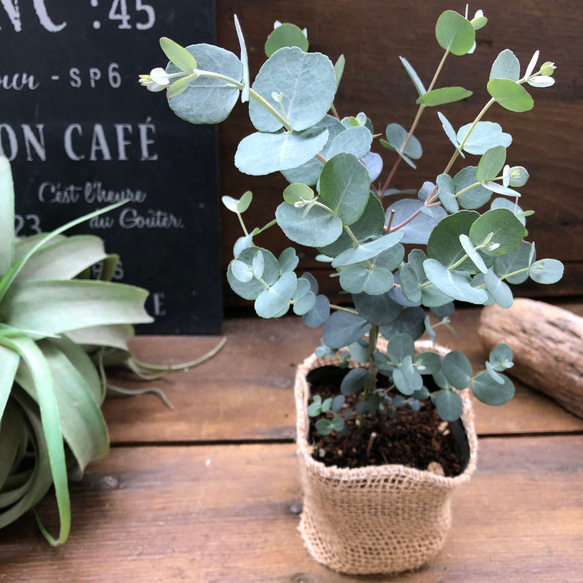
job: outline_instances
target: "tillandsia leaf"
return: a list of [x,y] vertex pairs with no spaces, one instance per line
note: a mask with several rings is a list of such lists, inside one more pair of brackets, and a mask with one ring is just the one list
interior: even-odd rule
[[483,374],[479,374],[473,379],[471,388],[474,395],[478,400],[488,405],[495,406],[499,406],[505,404],[511,400],[514,395],[515,389],[511,380],[505,375],[499,374],[503,381],[503,385],[496,381],[488,374],[484,372]]
[[[90,379],[99,387],[100,381],[95,369],[89,358],[80,347],[73,345],[71,341],[63,341],[43,340],[38,345],[50,368],[58,407],[62,434],[75,459],[78,468],[81,474],[89,462],[105,457],[109,450],[109,439],[106,425],[95,396],[80,371],[68,358],[72,356],[82,371],[91,370]],[[36,400],[38,399],[36,386],[29,369],[22,367],[17,376],[18,383]],[[70,344],[66,347],[67,355],[59,348],[64,344]]]
[[328,139],[328,131],[311,128],[304,131],[291,133],[283,131],[276,133],[268,133],[256,132],[244,138],[239,144],[235,156],[235,164],[240,171],[249,175],[258,176],[296,168],[304,164],[313,158],[322,150]]
[[412,135],[405,147],[408,136],[408,131],[402,126],[393,122],[387,126],[385,134],[387,139],[379,142],[387,149],[395,152],[410,166],[415,169],[417,167],[412,160],[416,160],[422,157],[422,147],[419,140]]
[[504,108],[510,111],[521,113],[531,110],[534,106],[533,99],[523,86],[509,79],[491,79],[487,85],[487,89],[492,98]]
[[293,24],[287,23],[283,23],[275,28],[268,38],[265,44],[265,53],[268,58],[272,56],[276,51],[284,47],[297,47],[304,52],[308,52],[309,44],[307,36],[300,28]]
[[244,86],[241,92],[241,101],[244,103],[248,102],[250,93],[249,89],[251,84],[250,80],[248,56],[247,49],[243,33],[238,19],[236,15],[234,15],[234,21],[237,35],[240,47],[241,55],[240,59],[242,66],[242,82]]
[[[190,123],[197,124],[214,124],[219,123],[228,117],[238,99],[240,90],[243,86],[241,82],[243,75],[243,65],[236,55],[222,48],[206,44],[196,44],[185,48],[196,59],[199,71],[206,71],[234,80],[236,84],[222,78],[212,77],[201,74],[191,80],[186,88],[178,95],[168,98],[168,103],[172,111],[180,118]],[[171,63],[167,68],[167,74],[173,74],[181,70]]]
[[417,104],[424,105],[428,107],[433,107],[456,102],[469,98],[474,93],[461,87],[444,87],[427,92],[420,96],[416,101]]
[[453,54],[459,56],[465,55],[472,50],[475,40],[475,29],[469,21],[456,12],[449,10],[441,14],[437,21],[435,31],[437,41],[442,48],[449,51]]
[[371,324],[359,316],[350,313],[338,311],[332,314],[327,320],[323,328],[323,340],[324,344],[332,348],[341,348],[349,345],[356,341],[364,335],[371,328]]
[[459,390],[465,389],[469,386],[472,375],[472,367],[470,362],[466,356],[460,351],[451,351],[442,359],[442,371],[450,384],[454,387]]
[[0,448],[9,447],[17,450],[13,453],[16,465],[23,460],[22,454],[28,450],[32,452],[32,469],[8,478],[2,485],[2,494],[0,494],[0,529],[13,522],[37,504],[46,494],[50,488],[52,480],[50,462],[47,446],[43,434],[43,428],[37,404],[19,387],[15,386],[6,410],[6,422],[0,429]]
[[37,519],[41,532],[53,546],[62,544],[67,540],[70,530],[71,513],[66,460],[56,395],[50,366],[41,351],[31,339],[23,336],[9,339],[0,336],[0,344],[5,347],[18,353],[31,374],[42,419],[42,427],[50,461],[50,469],[55,490],[58,508],[60,524],[60,530],[57,538],[52,537]]
[[89,327],[67,332],[67,336],[77,344],[92,347],[102,346],[114,348],[129,352],[128,341],[134,337],[134,327],[130,324],[121,324],[119,325],[101,326]]
[[553,259],[542,259],[533,263],[530,268],[529,273],[530,276],[535,282],[543,284],[552,284],[557,282],[562,278],[564,271],[564,266],[560,261]]
[[463,405],[460,396],[452,390],[442,389],[436,395],[434,400],[435,406],[440,417],[443,421],[453,422],[458,420],[461,416],[463,412]]
[[487,238],[489,243],[480,250],[486,255],[497,257],[510,251],[516,247],[523,239],[527,235],[527,231],[522,224],[511,211],[504,209],[495,209],[488,211],[481,216],[471,225],[469,237],[474,245],[481,245]]
[[[0,377],[0,427],[2,426],[4,411],[9,398],[12,386],[20,361],[20,357],[18,353],[4,346],[0,345],[0,369],[3,373]],[[2,482],[0,479],[0,492],[2,489]]]
[[277,207],[276,212],[277,223],[289,239],[294,242],[302,245],[321,248],[331,244],[339,238],[343,231],[342,220],[330,210],[317,206],[312,207],[306,215],[304,210],[284,202]]
[[[340,153],[328,160],[324,167],[320,179],[320,197],[327,205],[342,221],[346,226],[358,221],[369,201],[370,182],[368,172],[355,155],[348,153]],[[368,133],[365,127],[364,132]]]
[[14,284],[27,280],[66,280],[74,278],[90,266],[107,259],[108,255],[105,251],[103,242],[99,237],[88,235],[79,235],[55,242],[40,249],[31,257],[14,279]]
[[[319,53],[306,53],[296,47],[278,49],[262,66],[253,84],[252,89],[279,112],[283,109],[291,128],[296,131],[306,130],[321,121],[331,108],[336,90],[336,79],[333,64],[327,57]],[[249,110],[251,122],[259,132],[276,132],[284,125],[257,100],[251,100]],[[281,105],[272,98],[273,93],[282,96]]]
[[424,95],[427,92],[424,85],[415,70],[409,62],[405,58],[400,56],[399,58],[405,68],[419,95],[420,96]]
[[473,124],[466,124],[459,129],[457,135],[457,140],[460,144],[464,143],[463,150],[474,155],[482,155],[489,149],[496,146],[500,146],[509,147],[512,141],[512,137],[510,134],[503,132],[502,127],[497,123],[485,121],[481,121],[476,124],[473,130],[469,133]]
[[[386,215],[386,221],[393,213],[392,228],[404,223],[396,232],[402,233],[402,244],[413,244],[426,245],[431,233],[440,220],[447,216],[446,211],[440,207],[435,207],[436,212],[434,216],[430,216],[420,212],[423,206],[423,202],[419,200],[403,199],[392,204],[387,208]],[[416,213],[415,219],[407,220]]]
[[343,378],[340,387],[341,394],[345,396],[356,394],[364,388],[370,376],[369,372],[364,368],[355,368],[350,370],[346,376]]
[[503,146],[497,146],[487,150],[481,158],[477,168],[476,174],[478,182],[487,182],[496,179],[502,170],[506,161],[506,148]]
[[15,235],[14,228],[15,222],[14,199],[14,188],[12,174],[10,164],[6,157],[0,155],[0,263],[0,277],[9,271],[14,261],[14,247]]
[[109,212],[127,203],[127,199],[106,207],[99,209],[67,223],[49,233],[45,233],[32,238],[32,244],[27,244],[25,252],[21,254],[8,271],[0,281],[0,302],[1,302],[14,280],[29,260],[36,252],[44,247],[50,242],[60,237],[61,233],[102,214]]
[[507,48],[498,55],[492,66],[489,79],[508,79],[514,82],[518,82],[520,78],[520,65],[519,61],[512,51]]
[[40,281],[24,282],[12,285],[0,305],[0,318],[11,326],[36,332],[41,336],[54,335],[85,327],[110,324],[147,323],[153,321],[143,307],[148,292],[139,288],[122,284],[97,281],[74,281]]

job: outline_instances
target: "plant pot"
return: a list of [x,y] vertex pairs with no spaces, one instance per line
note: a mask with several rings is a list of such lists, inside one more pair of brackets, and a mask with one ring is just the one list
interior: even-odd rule
[[[326,466],[312,457],[312,448],[308,442],[309,420],[307,414],[309,387],[306,377],[311,370],[323,366],[340,364],[340,359],[318,358],[313,354],[298,367],[295,386],[297,445],[303,491],[303,508],[299,530],[307,550],[318,562],[336,571],[353,574],[393,573],[417,568],[434,558],[443,546],[451,523],[451,498],[454,488],[468,481],[476,468],[477,440],[473,420],[473,411],[467,391],[462,392],[464,411],[461,419],[449,426],[459,447],[463,470],[459,476],[445,477],[431,472],[394,464],[348,469]],[[425,350],[434,350],[443,355],[448,352],[444,349],[421,341],[416,347]]]

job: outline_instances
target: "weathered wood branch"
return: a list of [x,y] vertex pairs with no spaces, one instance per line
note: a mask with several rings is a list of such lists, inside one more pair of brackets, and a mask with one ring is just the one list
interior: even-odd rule
[[490,351],[497,343],[504,342],[513,350],[515,366],[508,373],[555,400],[566,409],[583,419],[583,318],[562,308],[533,300],[523,299],[516,299],[511,309],[504,309],[496,305],[484,308],[479,323],[478,333],[485,347]]

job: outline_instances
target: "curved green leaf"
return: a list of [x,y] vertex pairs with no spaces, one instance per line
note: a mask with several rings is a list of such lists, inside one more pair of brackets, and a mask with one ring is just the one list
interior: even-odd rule
[[331,212],[319,206],[313,206],[305,216],[305,209],[296,207],[285,202],[277,207],[275,216],[278,224],[285,234],[290,240],[302,245],[316,247],[323,247],[332,243],[338,239],[343,231],[342,220]]
[[474,222],[471,226],[469,234],[470,239],[474,245],[480,245],[489,237],[489,246],[482,248],[482,252],[486,255],[496,257],[504,254],[515,248],[523,239],[527,235],[527,231],[519,220],[510,210],[501,208],[487,211]]
[[515,390],[513,383],[506,375],[501,374],[498,376],[502,377],[503,385],[496,381],[489,375],[485,373],[481,374],[479,374],[473,379],[471,388],[473,393],[478,400],[488,405],[495,406],[499,406],[505,404],[513,398]]
[[461,87],[445,87],[443,88],[435,89],[422,95],[417,99],[416,103],[431,107],[447,104],[463,100],[468,98],[474,93]]
[[487,293],[482,289],[472,288],[470,276],[465,272],[451,271],[435,259],[427,259],[424,263],[424,269],[428,278],[441,292],[454,299],[475,304],[483,304],[488,298]]
[[456,12],[449,10],[441,14],[437,21],[435,30],[436,38],[439,44],[443,49],[448,50],[453,54],[459,56],[464,55],[471,51],[474,45],[475,39],[475,30],[471,23],[462,16]]
[[[320,195],[322,199],[347,226],[359,220],[369,200],[370,181],[368,171],[355,155],[348,153],[338,153],[325,164],[320,177]],[[369,132],[364,128],[364,132]]]
[[14,190],[12,174],[10,164],[6,157],[0,155],[0,209],[3,209],[0,213],[0,276],[4,275],[11,267],[14,261],[15,223],[14,198]]
[[148,323],[153,321],[144,308],[144,303],[148,294],[145,290],[131,286],[98,281],[40,281],[24,282],[12,285],[0,305],[0,318],[13,327],[37,332],[41,335],[54,335],[81,328],[100,325],[136,323]]
[[510,111],[521,113],[531,110],[534,106],[534,101],[530,94],[526,91],[523,86],[509,79],[499,79],[495,78],[490,80],[487,85],[487,89],[492,98],[504,108]]
[[245,137],[239,144],[235,156],[235,165],[241,172],[254,176],[265,175],[275,172],[297,168],[312,159],[322,150],[328,139],[328,131],[311,128],[301,132],[291,132],[265,133],[257,132]]
[[[238,99],[240,89],[230,82],[223,79],[201,75],[191,81],[186,88],[178,95],[168,98],[169,107],[180,118],[192,124],[214,124],[219,123],[227,118]],[[239,84],[243,76],[243,67],[241,62],[235,54],[219,47],[203,43],[186,47],[186,49],[197,61],[198,69],[222,75],[235,80]],[[179,72],[180,69],[171,63],[166,69],[169,74]]]
[[267,39],[264,47],[266,56],[269,58],[278,50],[285,47],[297,47],[304,52],[308,52],[309,43],[305,33],[300,28],[293,24],[287,23],[283,23],[276,27]]
[[435,405],[440,418],[445,421],[452,422],[457,421],[461,416],[463,412],[463,404],[459,395],[452,390],[442,389],[435,395]]
[[508,79],[515,82],[518,82],[520,78],[520,65],[519,61],[511,50],[505,48],[497,57],[492,66],[489,79]]
[[[251,88],[279,112],[282,106],[293,130],[298,131],[306,130],[321,121],[331,108],[336,90],[336,79],[333,65],[329,58],[319,53],[306,53],[296,47],[278,49],[262,66]],[[250,100],[249,114],[251,121],[256,129],[261,132],[275,132],[282,128],[282,123],[278,120],[257,100]],[[281,105],[273,98],[273,94],[282,96]]]
[[28,261],[13,280],[15,284],[27,280],[67,280],[73,278],[89,267],[107,258],[103,242],[99,237],[88,235],[80,235],[63,239],[39,249]]

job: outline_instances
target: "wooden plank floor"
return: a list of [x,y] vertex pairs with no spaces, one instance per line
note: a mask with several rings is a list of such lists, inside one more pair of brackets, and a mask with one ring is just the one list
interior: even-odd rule
[[[53,549],[41,537],[30,514],[0,532],[0,583],[105,582],[242,582],[337,583],[353,581],[402,581],[407,583],[502,582],[583,583],[583,423],[541,395],[521,386],[512,405],[498,409],[477,407],[478,430],[481,435],[478,470],[473,480],[454,495],[454,522],[445,547],[432,564],[419,571],[400,576],[354,577],[338,575],[315,563],[305,552],[296,529],[300,518],[291,509],[301,499],[294,445],[292,391],[294,368],[319,342],[319,331],[307,331],[296,318],[280,322],[236,318],[225,323],[228,344],[218,357],[199,368],[153,384],[163,389],[176,408],[167,410],[154,395],[109,399],[105,409],[114,445],[107,459],[91,464],[82,482],[72,486],[73,528],[67,545]],[[140,358],[171,363],[192,358],[211,348],[217,338],[139,337],[134,344]],[[456,329],[475,334],[477,310],[460,311]],[[56,529],[54,506],[49,498],[39,508],[46,523]],[[478,345],[470,353],[475,366],[485,357]],[[443,335],[442,342],[460,348],[460,340]],[[129,388],[136,384],[123,379],[118,382]],[[583,304],[568,306],[582,314]]]

